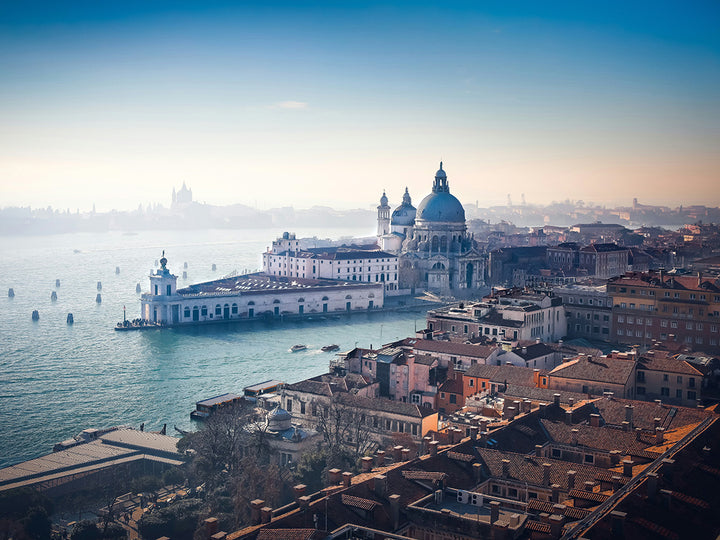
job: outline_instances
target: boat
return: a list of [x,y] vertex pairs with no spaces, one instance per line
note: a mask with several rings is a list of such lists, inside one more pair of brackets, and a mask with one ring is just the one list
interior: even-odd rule
[[335,344],[330,344],[332,345],[328,345],[321,347],[321,350],[324,352],[330,352],[335,351],[339,349],[339,345]]
[[291,347],[291,352],[296,352],[300,351],[308,349],[307,348],[307,346],[302,344],[296,344]]

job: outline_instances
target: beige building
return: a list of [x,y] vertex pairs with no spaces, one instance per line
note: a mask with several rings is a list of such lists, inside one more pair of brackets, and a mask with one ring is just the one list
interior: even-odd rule
[[635,360],[633,355],[621,353],[614,353],[610,356],[594,356],[580,355],[573,359],[562,363],[551,371],[548,376],[548,387],[552,389],[580,393],[595,396],[601,396],[611,391],[617,398],[634,398],[635,388]]

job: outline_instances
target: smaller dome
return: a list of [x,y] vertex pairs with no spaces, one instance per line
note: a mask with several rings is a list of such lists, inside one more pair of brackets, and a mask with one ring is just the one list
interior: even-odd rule
[[291,415],[287,410],[283,409],[278,406],[269,413],[267,417],[268,424],[268,428],[273,431],[283,431],[290,428],[292,419]]
[[386,195],[385,191],[383,191],[383,194],[380,200],[381,207],[382,206],[387,206],[388,204],[388,199]]
[[435,177],[438,178],[447,178],[446,172],[443,170],[442,166],[442,162],[440,162],[440,167],[438,171],[436,172]]

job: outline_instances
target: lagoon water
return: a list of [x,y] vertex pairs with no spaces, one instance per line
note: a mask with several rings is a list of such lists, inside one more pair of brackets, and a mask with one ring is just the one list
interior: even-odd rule
[[[333,354],[320,352],[320,346],[336,342],[344,351],[356,345],[367,347],[413,335],[415,329],[424,326],[424,313],[386,313],[364,314],[324,321],[222,325],[116,333],[113,328],[123,317],[123,305],[129,318],[139,317],[140,306],[135,284],[140,283],[144,292],[149,289],[148,275],[164,249],[170,270],[178,277],[178,287],[219,278],[232,272],[255,271],[261,266],[260,255],[281,230],[207,230],[203,231],[145,231],[131,234],[119,232],[28,237],[0,236],[0,380],[0,468],[50,452],[54,443],[69,438],[85,428],[124,425],[138,426],[144,422],[147,430],[160,430],[165,422],[171,435],[174,427],[194,429],[188,417],[196,401],[227,392],[241,393],[244,386],[270,379],[294,382],[326,371]],[[297,229],[298,236],[327,236],[326,231]],[[335,231],[338,236],[368,235],[366,230]],[[307,344],[309,350],[292,354],[288,349],[295,343]],[[102,303],[96,303],[97,282],[102,282]],[[188,262],[188,279],[182,279],[183,263]],[[66,324],[67,313],[74,313],[74,325]],[[31,312],[37,308],[40,320],[31,321]],[[8,288],[14,288],[15,298],[7,298]],[[57,301],[51,301],[52,292],[57,291]]]

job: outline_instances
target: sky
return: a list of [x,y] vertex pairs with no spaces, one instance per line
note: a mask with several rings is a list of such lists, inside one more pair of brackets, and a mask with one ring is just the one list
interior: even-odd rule
[[328,206],[339,208],[371,208],[385,189],[392,205],[399,204],[406,185],[416,205],[430,191],[439,160],[443,160],[452,193],[463,202],[488,206],[522,199],[541,204],[568,199],[607,205],[630,205],[633,197],[646,204],[720,204],[720,3],[715,1],[551,2],[528,1],[406,2],[202,1],[29,1],[0,3],[0,205],[89,210],[132,209],[151,203],[169,204],[172,190],[186,183],[197,201],[213,204],[244,204],[258,208]]

